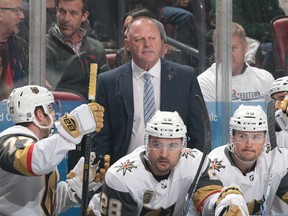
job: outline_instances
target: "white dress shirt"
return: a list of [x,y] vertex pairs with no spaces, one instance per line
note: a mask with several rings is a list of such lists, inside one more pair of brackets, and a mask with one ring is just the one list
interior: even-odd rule
[[[132,59],[132,75],[133,91],[134,107],[134,111],[133,124],[131,138],[127,154],[128,154],[138,147],[144,145],[145,128],[144,117],[143,102],[144,80],[143,74],[146,72],[135,64]],[[160,110],[160,84],[161,66],[160,58],[155,66],[151,68],[148,72],[151,76],[151,80],[154,90],[155,102],[156,106],[156,110]]]

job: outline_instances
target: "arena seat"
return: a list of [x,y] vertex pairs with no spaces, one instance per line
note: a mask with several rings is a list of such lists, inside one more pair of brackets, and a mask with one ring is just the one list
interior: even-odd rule
[[274,18],[271,22],[272,43],[273,49],[273,53],[275,64],[275,66],[277,77],[288,75],[284,73],[285,69],[284,66],[284,62],[286,50],[288,47],[288,16],[279,16]]
[[116,67],[115,65],[116,63],[116,53],[110,53],[106,54],[106,57],[109,64],[110,69],[112,69]]
[[55,100],[72,101],[83,101],[86,99],[81,96],[75,93],[63,91],[52,91],[52,93],[54,97]]

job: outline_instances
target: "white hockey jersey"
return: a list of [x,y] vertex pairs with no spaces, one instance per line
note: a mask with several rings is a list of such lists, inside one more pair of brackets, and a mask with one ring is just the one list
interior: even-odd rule
[[[136,216],[153,215],[158,216],[162,215],[169,216],[179,216],[183,210],[186,195],[190,186],[193,181],[200,162],[201,161],[202,153],[195,149],[191,149],[187,148],[182,151],[182,154],[178,164],[165,179],[157,181],[153,175],[149,170],[147,166],[147,162],[144,158],[145,151],[145,147],[139,147],[130,154],[122,158],[110,167],[106,175],[104,184],[102,189],[100,206],[101,206],[101,215],[130,216]],[[209,185],[211,190],[222,188],[220,181],[209,180]],[[205,185],[205,181],[201,181],[201,187]],[[208,167],[208,161],[205,167]],[[211,184],[215,182],[215,186]]]
[[[261,205],[266,183],[268,178],[269,172],[268,170],[271,163],[271,150],[267,153],[263,151],[263,152],[257,160],[254,169],[250,172],[245,175],[244,176],[240,169],[235,166],[231,160],[229,155],[230,153],[227,145],[216,148],[210,152],[209,157],[212,161],[210,169],[210,175],[220,179],[224,186],[228,186],[232,184],[232,183],[237,185],[241,188],[248,206],[249,211],[251,215],[255,215],[259,214],[260,208]],[[272,203],[276,195],[285,202],[288,203],[288,173],[287,175],[288,167],[288,150],[284,148],[276,148],[276,152],[275,159],[273,163],[272,171],[273,175],[271,187],[268,199],[267,200],[267,208],[266,215],[271,215]],[[281,214],[287,213],[286,211]]]
[[277,140],[277,146],[279,147],[288,149],[288,132],[286,130],[282,130],[278,132],[276,132]]
[[75,149],[75,145],[68,142],[60,136],[56,134],[48,138],[38,141],[34,133],[25,127],[19,126],[14,126],[0,133],[0,215],[19,216],[27,215],[32,216],[37,216],[46,215],[44,216],[56,215],[73,204],[79,202],[74,192],[71,191],[66,182],[61,182],[57,184],[59,177],[57,169],[57,165],[61,162],[69,150]]

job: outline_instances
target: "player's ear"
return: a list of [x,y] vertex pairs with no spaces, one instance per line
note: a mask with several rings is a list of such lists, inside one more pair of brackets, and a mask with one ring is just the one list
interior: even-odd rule
[[35,116],[38,121],[41,121],[44,117],[45,116],[43,112],[44,111],[39,108],[36,108],[35,111]]

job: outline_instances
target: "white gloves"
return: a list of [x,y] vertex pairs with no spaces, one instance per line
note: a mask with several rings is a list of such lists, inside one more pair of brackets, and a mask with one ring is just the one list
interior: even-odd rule
[[83,104],[74,109],[70,114],[65,114],[60,120],[60,122],[56,122],[55,125],[60,135],[69,141],[75,144],[79,144],[81,141],[83,136],[94,131],[99,132],[103,126],[104,108],[100,105],[96,103],[90,103],[88,104]]
[[229,187],[225,187],[222,189],[220,194],[216,202],[215,207],[216,205],[215,212],[215,216],[249,216],[249,212],[244,198],[241,190],[238,186],[234,185],[230,185]]
[[[93,152],[91,152],[90,157],[89,179],[89,191],[93,190],[95,191],[102,186],[105,176],[106,172],[110,165],[110,156],[106,154],[104,158],[100,158],[98,162],[95,164],[93,164],[96,158],[96,154]],[[67,176],[67,180],[66,181],[71,189],[75,192],[79,199],[83,198],[82,197],[82,189],[83,175],[84,161],[84,157],[81,157],[78,162],[75,166],[69,173]]]

